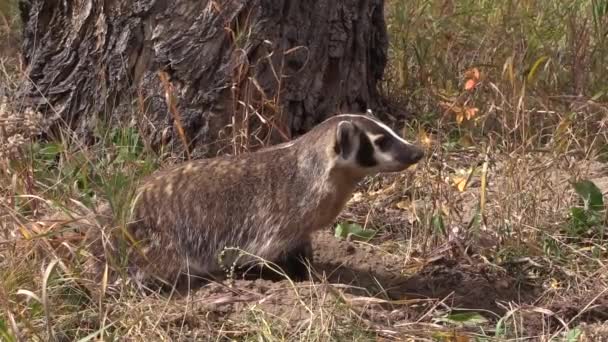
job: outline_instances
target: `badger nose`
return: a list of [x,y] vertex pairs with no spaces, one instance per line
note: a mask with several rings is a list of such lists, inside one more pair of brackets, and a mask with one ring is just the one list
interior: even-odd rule
[[421,160],[424,156],[425,154],[422,148],[421,148],[417,146],[412,146],[411,148],[410,155],[410,159],[412,163],[416,163]]

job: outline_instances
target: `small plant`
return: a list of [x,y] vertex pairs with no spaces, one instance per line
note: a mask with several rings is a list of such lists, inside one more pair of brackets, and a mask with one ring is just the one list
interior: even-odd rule
[[13,335],[7,325],[4,319],[0,315],[0,340],[10,342],[17,341],[17,340]]
[[366,242],[372,239],[375,235],[377,231],[370,229],[363,229],[359,224],[353,223],[338,223],[335,228],[335,237],[343,239],[352,240],[364,241]]
[[601,191],[594,182],[587,180],[583,180],[572,184],[583,204],[582,206],[572,207],[570,211],[569,232],[571,236],[575,237],[584,235],[590,232],[598,233],[603,237],[606,221],[604,199]]
[[580,341],[580,337],[582,333],[581,329],[578,327],[571,329],[568,332],[565,336],[565,341],[568,342],[575,342]]
[[466,311],[464,312],[455,312],[443,315],[435,319],[436,322],[442,322],[461,327],[466,326],[478,326],[487,323],[489,320],[477,312],[473,311]]

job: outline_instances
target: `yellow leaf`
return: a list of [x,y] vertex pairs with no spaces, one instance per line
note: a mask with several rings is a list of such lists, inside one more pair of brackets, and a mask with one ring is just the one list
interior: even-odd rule
[[463,122],[465,116],[463,112],[460,112],[456,113],[456,121],[459,125],[460,124]]
[[529,83],[533,81],[536,73],[541,64],[548,60],[548,58],[547,56],[543,56],[538,59],[535,62],[529,72],[527,78],[527,80]]
[[456,174],[452,176],[452,182],[455,187],[461,192],[463,192],[468,184],[472,176],[474,170],[472,167],[471,169],[465,170],[459,170]]
[[424,129],[420,128],[418,134],[418,139],[421,145],[422,144],[423,146],[430,147],[432,144],[432,140],[429,135],[428,135]]
[[463,192],[465,190],[467,181],[467,177],[461,176],[454,176],[452,179],[453,183],[457,188],[460,192]]
[[404,210],[409,208],[410,206],[410,202],[406,200],[405,200],[398,202],[396,205],[396,207],[400,209],[404,209]]
[[27,240],[28,240],[32,238],[32,236],[25,226],[19,225],[19,229],[23,237]]

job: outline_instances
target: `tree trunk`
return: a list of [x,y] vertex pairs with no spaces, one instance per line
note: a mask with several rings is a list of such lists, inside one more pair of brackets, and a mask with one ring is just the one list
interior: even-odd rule
[[192,155],[214,155],[224,146],[235,146],[241,151],[262,143],[275,143],[303,133],[328,116],[340,112],[360,112],[378,106],[377,83],[383,75],[386,59],[387,37],[384,19],[383,0],[220,0],[214,1],[192,0],[22,0],[20,4],[24,28],[22,49],[30,80],[25,95],[28,104],[39,106],[45,113],[55,113],[82,137],[91,137],[98,120],[129,120],[136,123],[152,146],[173,142],[175,148],[187,142]]

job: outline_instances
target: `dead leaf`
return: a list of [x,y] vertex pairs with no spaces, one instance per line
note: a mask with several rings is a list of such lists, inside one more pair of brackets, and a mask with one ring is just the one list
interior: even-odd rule
[[397,208],[405,210],[410,208],[411,202],[407,200],[403,200],[399,202],[396,205]]
[[554,278],[551,278],[550,281],[550,287],[553,289],[559,289],[561,287],[559,281]]
[[349,201],[349,202],[354,203],[360,202],[362,201],[364,196],[363,195],[361,192],[355,192]]
[[466,77],[464,78],[472,79],[476,80],[476,81],[480,79],[480,73],[478,68],[474,67],[466,71],[464,75]]
[[461,136],[459,140],[459,144],[464,147],[470,147],[475,146],[475,143],[473,139],[470,134],[466,134],[462,136]]
[[513,86],[515,79],[515,75],[513,61],[513,56],[509,56],[506,60],[503,66],[503,77],[506,77]]
[[28,240],[32,238],[32,234],[30,234],[30,233],[25,226],[19,225],[18,227],[23,237],[27,240]]
[[461,176],[453,176],[452,179],[453,185],[456,186],[459,191],[462,192],[465,190],[467,182],[467,177]]
[[475,88],[475,86],[479,83],[480,77],[480,73],[478,69],[477,68],[474,68],[467,70],[464,75],[466,80],[465,83],[464,90],[469,91]]
[[460,169],[462,170],[458,170],[456,174],[451,177],[452,183],[460,192],[463,192],[470,181],[471,177],[472,179],[472,174],[474,170],[475,169],[471,168],[467,170]]
[[210,3],[212,8],[214,9],[216,13],[220,13],[221,12],[221,8],[219,4],[215,1],[211,1],[211,3]]
[[460,106],[446,102],[440,102],[439,104],[444,110],[453,112],[456,116],[456,120],[458,124],[461,124],[466,117],[466,120],[470,120],[476,116],[479,111],[479,109],[475,107],[469,107],[465,105],[464,106]]
[[429,135],[428,135],[424,129],[420,128],[418,134],[418,139],[421,145],[426,146],[424,147],[429,147],[431,146],[433,141],[432,140]]
[[555,131],[554,135],[556,136],[560,136],[564,134],[570,129],[572,121],[567,117],[563,119],[562,119],[558,125]]
[[459,123],[459,125],[464,121],[465,115],[464,116],[463,112],[460,112],[456,113],[456,121],[458,125]]
[[479,109],[475,107],[467,107],[465,111],[467,120],[469,120],[473,118],[479,111]]
[[443,101],[439,102],[439,104],[443,109],[447,111],[458,112],[462,111],[462,108],[458,106],[454,103],[444,102],[446,101]]
[[477,84],[477,81],[472,79],[468,79],[465,83],[464,89],[467,91],[469,91],[473,89]]
[[466,335],[460,334],[459,332],[453,331],[448,331],[444,332],[436,332],[433,336],[444,341],[465,342],[471,341],[470,340],[470,338]]
[[568,117],[562,119],[558,125],[554,133],[552,138],[555,150],[561,152],[565,151],[568,145],[568,132],[570,131],[572,122]]

